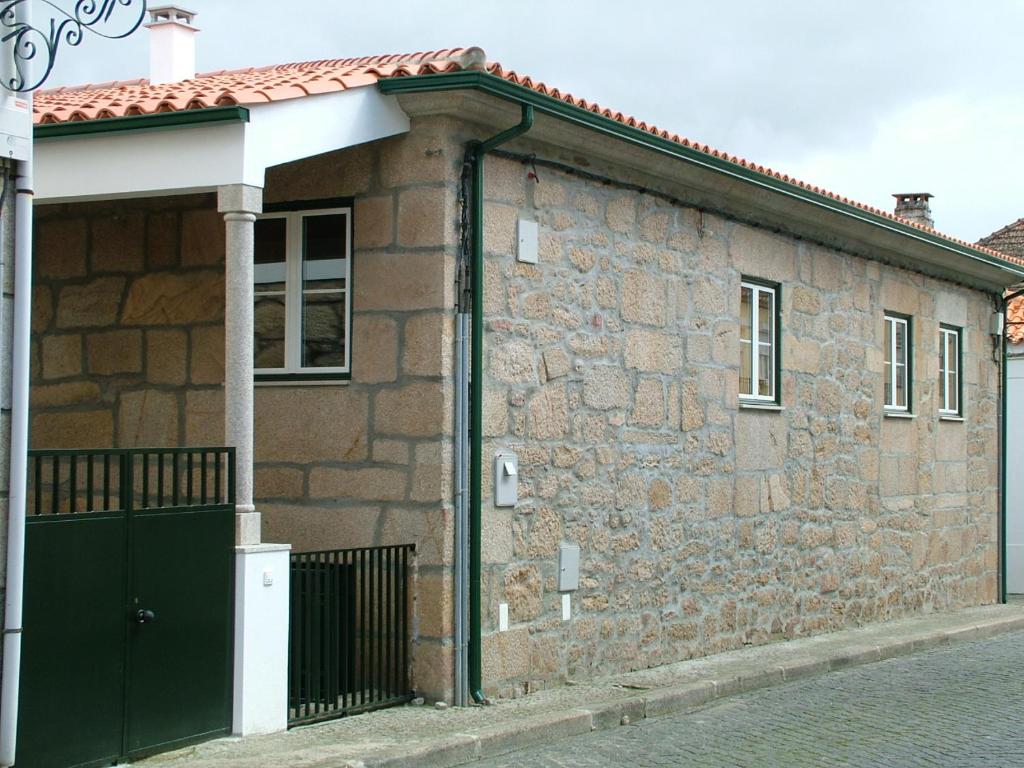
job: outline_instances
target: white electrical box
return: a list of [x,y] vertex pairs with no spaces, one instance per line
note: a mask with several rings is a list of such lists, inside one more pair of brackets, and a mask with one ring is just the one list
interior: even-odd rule
[[538,264],[538,226],[537,222],[523,219],[519,219],[517,227],[517,261],[525,263],[534,264]]
[[517,502],[518,486],[518,458],[515,453],[500,452],[495,455],[495,474],[494,481],[495,507],[514,507]]
[[32,131],[32,120],[27,101],[23,98],[0,87],[0,156],[8,159],[21,160],[27,160],[30,155]]
[[1004,314],[997,312],[992,314],[990,318],[990,335],[998,336],[1002,336],[1004,329]]
[[573,591],[579,589],[580,549],[579,545],[564,543],[560,545],[559,556],[558,592],[564,592]]

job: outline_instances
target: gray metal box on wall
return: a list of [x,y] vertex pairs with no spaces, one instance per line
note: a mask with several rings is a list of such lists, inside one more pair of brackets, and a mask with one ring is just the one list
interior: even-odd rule
[[561,544],[559,554],[559,567],[558,590],[562,593],[579,589],[580,556],[580,546],[575,544]]

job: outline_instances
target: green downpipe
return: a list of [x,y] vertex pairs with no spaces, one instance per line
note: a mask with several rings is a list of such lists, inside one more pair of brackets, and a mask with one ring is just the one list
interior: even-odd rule
[[471,378],[470,512],[469,528],[470,542],[469,564],[470,572],[470,607],[469,682],[471,695],[477,703],[485,700],[482,689],[481,606],[482,469],[483,319],[483,235],[484,157],[488,152],[528,131],[533,126],[534,110],[532,105],[522,104],[522,116],[519,124],[473,146],[471,269],[472,278],[470,374]]

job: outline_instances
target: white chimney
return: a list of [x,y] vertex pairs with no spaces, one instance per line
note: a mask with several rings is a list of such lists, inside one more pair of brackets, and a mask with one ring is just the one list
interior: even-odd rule
[[196,73],[195,58],[195,35],[199,30],[193,26],[194,12],[171,5],[149,8],[150,20],[145,26],[150,30],[150,84],[173,83],[194,78]]

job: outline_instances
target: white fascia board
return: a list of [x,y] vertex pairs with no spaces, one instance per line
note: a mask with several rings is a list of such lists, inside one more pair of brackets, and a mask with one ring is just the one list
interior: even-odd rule
[[343,91],[275,102],[249,107],[250,120],[246,125],[245,154],[245,184],[262,187],[266,168],[407,132],[410,126],[408,117],[399,105],[396,97],[382,94],[374,87],[360,87]]
[[36,203],[48,203],[155,196],[217,190],[220,185],[245,184],[263,188],[266,168],[409,131],[409,119],[394,96],[383,95],[375,87],[362,87],[340,92],[286,100],[248,107],[250,121],[184,126],[148,131],[125,131],[47,139],[36,143]]
[[37,142],[35,148],[35,202],[46,203],[153,196],[215,190],[220,185],[242,183],[245,164],[245,123],[200,125],[153,131],[130,131],[50,139]]

